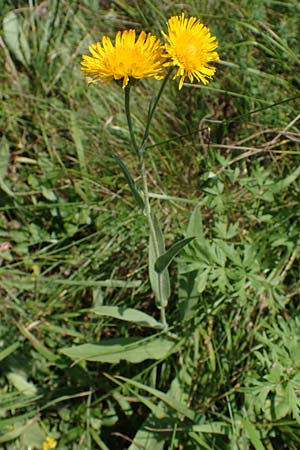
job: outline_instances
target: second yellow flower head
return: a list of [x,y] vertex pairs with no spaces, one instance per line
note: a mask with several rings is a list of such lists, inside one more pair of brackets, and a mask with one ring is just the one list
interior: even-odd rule
[[168,42],[165,46],[170,61],[165,64],[169,66],[174,66],[178,68],[174,78],[180,77],[179,86],[180,90],[187,76],[191,82],[195,79],[206,85],[213,76],[216,69],[208,64],[219,59],[218,53],[214,51],[218,45],[215,37],[211,35],[209,29],[206,27],[195,17],[185,18],[184,13],[180,16],[174,16],[169,19],[167,23],[168,27],[168,34],[162,32]]

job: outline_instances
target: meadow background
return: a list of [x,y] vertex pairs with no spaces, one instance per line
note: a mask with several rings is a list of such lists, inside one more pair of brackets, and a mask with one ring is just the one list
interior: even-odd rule
[[[110,449],[298,450],[300,446],[299,194],[300,15],[300,0],[273,1],[269,0],[192,0],[181,3],[154,0],[72,1],[0,0],[0,362],[0,449],[20,450],[57,448],[61,450]],[[169,81],[154,119],[147,159],[153,208],[157,211],[169,245],[186,236],[197,236],[170,266],[172,293],[166,316],[171,327],[169,344],[154,319],[159,319],[150,288],[147,269],[147,225],[135,202],[113,155],[121,155],[138,184],[140,180],[127,129],[124,108],[124,94],[117,84],[88,87],[80,71],[81,54],[104,34],[113,37],[116,31],[132,27],[159,35],[168,17],[183,12],[200,18],[218,38],[220,60],[214,80],[208,86],[187,84],[178,92],[178,81]],[[131,99],[136,134],[142,134],[149,102],[158,88],[158,82],[146,80],[135,85]],[[133,315],[126,321],[100,314],[104,305],[141,310],[154,318],[145,322]],[[105,344],[109,350],[93,356],[91,344]]]

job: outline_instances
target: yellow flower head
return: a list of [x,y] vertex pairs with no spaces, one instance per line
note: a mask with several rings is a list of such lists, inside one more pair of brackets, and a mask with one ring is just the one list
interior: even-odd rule
[[179,67],[173,79],[180,77],[179,86],[180,90],[187,76],[191,82],[195,79],[207,84],[214,74],[216,69],[208,64],[212,61],[215,61],[219,59],[218,53],[214,51],[218,45],[215,37],[210,35],[210,30],[206,27],[195,17],[185,18],[183,12],[181,16],[174,16],[169,19],[167,23],[168,27],[168,34],[162,32],[168,42],[165,46],[168,56],[172,60],[166,63],[166,65]]
[[90,46],[89,49],[92,56],[83,55],[81,71],[85,72],[85,76],[91,78],[90,82],[94,82],[98,81],[103,84],[113,80],[123,80],[122,87],[125,88],[131,78],[140,79],[145,77],[158,79],[162,78],[164,58],[163,55],[164,49],[161,41],[150,33],[146,34],[143,30],[136,39],[136,31],[133,29],[118,32],[115,39],[115,45],[108,36],[103,36],[102,43],[98,42]]
[[57,444],[57,440],[53,438],[49,437],[48,436],[44,442],[43,442],[42,446],[42,450],[51,450],[56,448]]

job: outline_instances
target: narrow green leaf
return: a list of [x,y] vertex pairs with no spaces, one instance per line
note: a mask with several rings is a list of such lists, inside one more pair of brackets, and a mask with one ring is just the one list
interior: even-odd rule
[[219,434],[228,434],[229,430],[229,425],[225,422],[210,422],[212,423],[207,423],[198,425],[194,425],[191,427],[192,431],[200,433]]
[[163,359],[172,351],[172,347],[174,347],[174,342],[169,339],[159,337],[151,340],[142,338],[130,338],[110,339],[104,340],[99,344],[85,344],[68,348],[63,348],[59,351],[72,359],[80,361],[88,361],[114,363],[119,363],[122,359],[132,363],[138,363],[148,359],[158,360]]
[[189,237],[181,240],[176,243],[169,248],[165,253],[158,257],[158,258],[155,263],[155,268],[156,272],[160,273],[167,269],[169,265],[181,250],[194,239],[196,238],[194,237]]
[[[139,450],[143,449],[152,450],[161,450],[164,448],[165,440],[159,433],[155,433],[142,428],[140,428],[134,437],[133,441],[128,450]],[[155,426],[159,429],[160,420],[154,421],[153,419],[150,423],[152,427]]]
[[7,139],[3,136],[0,142],[0,178],[4,179],[6,177],[8,170],[10,154],[9,147]]
[[144,390],[162,401],[180,414],[188,418],[194,422],[196,418],[196,413],[192,410],[187,407],[176,399],[167,394],[136,381],[126,378],[122,376],[116,376],[116,378],[126,382],[131,385],[136,387],[136,388]]
[[[138,401],[148,408],[151,412],[151,414],[147,417],[146,422],[150,416],[151,418],[151,422],[154,418],[156,421],[156,419],[160,420],[165,419],[169,416],[165,410],[165,404],[161,401],[157,404],[150,400],[149,396],[147,396],[143,395],[136,391],[136,389],[132,386],[128,386],[127,384],[126,388]],[[123,388],[123,383],[107,373],[104,375],[113,382],[115,383],[122,388]]]
[[244,421],[245,429],[247,436],[251,443],[255,449],[256,450],[265,450],[265,447],[261,441],[260,436],[258,431],[252,423],[246,418]]
[[163,235],[158,222],[155,216],[152,216],[153,229],[155,234],[154,238],[150,232],[149,245],[149,276],[152,289],[155,295],[158,307],[167,307],[168,301],[170,294],[170,283],[169,274],[167,268],[160,273],[155,270],[155,264],[157,260],[161,255],[165,253],[165,247]]
[[0,189],[1,189],[9,196],[14,196],[14,194],[11,190],[10,188],[5,181],[5,179],[7,175],[9,163],[10,155],[10,151],[8,142],[6,138],[4,137],[3,136],[0,142]]
[[23,335],[25,337],[30,341],[32,345],[36,350],[38,352],[46,359],[51,362],[55,362],[57,358],[57,356],[53,353],[40,341],[27,329],[22,325],[18,325],[18,327],[20,331]]
[[[2,419],[0,419],[0,429],[4,429],[6,427],[11,429],[15,428],[17,423],[23,423],[27,420],[32,419],[35,414],[34,411],[31,411],[26,413],[18,415],[13,415],[10,417]],[[38,400],[41,397],[33,397],[35,398],[30,398],[29,401],[33,402]],[[9,409],[16,411],[19,405],[17,403],[16,406],[14,405]],[[19,407],[23,407],[21,408],[28,406],[29,402],[27,405],[25,403]],[[0,442],[2,442],[1,439],[3,437],[1,434],[0,438]],[[19,392],[17,396],[20,396]]]
[[7,357],[12,353],[18,348],[20,344],[17,342],[15,342],[0,352],[0,361],[4,360]]
[[197,448],[201,448],[201,450],[211,450],[211,446],[207,444],[205,440],[203,438],[201,434],[200,435],[196,433],[191,431],[189,434],[189,435],[193,440],[197,442],[198,445]]
[[121,158],[121,157],[116,154],[112,155],[119,166],[121,170],[124,175],[128,185],[131,191],[138,206],[139,206],[143,211],[145,206],[143,200],[133,179],[127,167]]
[[[20,289],[31,290],[35,288],[37,283],[39,283],[46,288],[44,292],[47,292],[48,286],[49,284],[53,285],[78,286],[84,288],[88,287],[92,287],[125,288],[135,288],[141,286],[141,281],[137,280],[130,281],[116,280],[113,279],[109,280],[87,280],[65,279],[53,277],[41,277],[43,276],[35,277],[31,276],[31,277],[24,276],[20,277],[16,275],[15,277],[7,278],[5,281],[5,285],[8,286],[15,287],[17,284]],[[1,270],[0,273],[1,276]]]
[[135,309],[129,308],[124,308],[116,306],[97,306],[91,310],[96,314],[102,316],[107,316],[134,323],[143,326],[160,329],[163,326],[151,316],[141,311]]
[[84,193],[81,189],[81,193],[83,193],[83,199],[87,202],[87,196],[89,192],[88,177],[88,172],[85,155],[85,151],[83,142],[83,138],[81,130],[78,124],[76,116],[74,112],[71,112],[70,117],[70,128],[75,146],[82,179],[84,186]]
[[83,176],[87,174],[87,166],[86,164],[84,148],[82,140],[82,134],[77,122],[75,113],[71,112],[70,118],[71,126],[72,137],[76,148],[80,169]]
[[102,440],[97,432],[91,427],[90,427],[89,431],[93,439],[98,446],[101,450],[109,450],[109,449],[106,445]]

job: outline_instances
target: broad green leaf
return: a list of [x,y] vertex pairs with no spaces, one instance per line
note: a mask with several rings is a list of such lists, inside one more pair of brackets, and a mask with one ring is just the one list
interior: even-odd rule
[[272,193],[277,193],[281,192],[290,186],[300,175],[300,166],[298,166],[296,170],[291,174],[283,179],[274,184],[270,186],[270,189]]
[[[288,383],[286,387],[283,389],[285,392],[287,399],[288,397],[288,402],[293,415],[293,416],[298,423],[299,425],[300,423],[300,405],[298,392],[298,388],[294,388],[291,383]],[[299,387],[299,382],[298,385]]]
[[190,218],[186,233],[186,237],[191,237],[202,238],[203,236],[203,229],[201,213],[200,207],[198,204],[194,209],[190,217]]
[[181,250],[195,238],[196,237],[188,237],[190,238],[185,238],[181,240],[173,245],[163,254],[156,260],[155,265],[155,269],[158,273],[162,273],[165,269],[167,269],[169,265]]
[[109,339],[101,341],[101,344],[85,344],[68,348],[63,348],[59,351],[72,359],[80,361],[89,361],[113,363],[119,363],[122,359],[132,363],[138,363],[148,359],[160,360],[165,358],[172,350],[174,346],[174,342],[165,338],[158,337],[154,339],[132,338]]
[[10,431],[0,436],[0,443],[9,442],[7,441],[13,440],[17,438],[25,432],[28,428],[32,426],[32,424],[36,422],[36,417],[32,419],[30,419],[24,426],[23,418],[28,417],[33,415],[33,413],[28,413],[28,414],[20,416],[16,416],[14,417],[14,421],[12,424],[13,428],[12,431]]
[[121,157],[116,154],[112,155],[119,166],[124,175],[128,185],[131,191],[138,206],[139,206],[143,211],[145,206],[143,200],[133,179],[127,167],[121,158]]
[[22,448],[27,449],[37,449],[42,448],[42,444],[46,436],[45,434],[45,430],[40,426],[38,422],[34,422],[28,427],[24,431],[21,436],[21,442]]
[[197,306],[199,302],[199,295],[197,289],[196,281],[197,271],[192,271],[181,275],[179,281],[179,295],[178,293],[179,299],[178,306],[181,320],[190,320],[198,312]]
[[287,416],[291,411],[291,406],[289,391],[289,384],[286,385],[288,386],[283,386],[282,384],[278,384],[275,389],[275,395],[270,402],[270,407],[271,417],[276,419],[277,420],[281,419]]
[[170,283],[169,274],[167,268],[160,273],[155,270],[155,264],[157,260],[161,255],[165,253],[165,247],[163,235],[158,222],[155,216],[152,216],[152,227],[153,233],[150,233],[149,244],[149,276],[152,289],[155,295],[156,300],[158,307],[166,308],[170,294]]
[[149,424],[146,419],[146,421],[138,431],[134,437],[133,441],[128,450],[138,450],[142,449],[153,450],[161,450],[164,448],[165,440],[163,433],[157,433],[142,428],[145,426],[157,427],[159,429],[160,422],[158,419],[155,423],[153,419]]
[[48,200],[52,201],[56,201],[57,199],[56,195],[55,194],[52,189],[47,188],[44,186],[42,186],[42,195]]
[[[237,267],[242,267],[242,261],[240,255],[233,245],[227,243],[220,239],[217,242],[219,253],[219,255],[222,255],[222,251]],[[225,257],[220,256],[220,259],[223,259]],[[225,265],[225,261],[224,259],[224,263]]]
[[24,33],[18,17],[12,10],[4,17],[3,22],[3,33],[4,39],[8,47],[16,59],[26,66],[30,63],[30,50],[28,42]]
[[20,392],[26,396],[32,396],[36,394],[37,393],[37,389],[35,385],[27,380],[27,376],[23,373],[19,372],[11,372],[7,374],[7,377],[10,383]]
[[198,294],[202,293],[205,289],[207,284],[208,276],[210,272],[210,268],[206,268],[208,269],[200,270],[198,274],[195,281],[197,292]]
[[108,316],[116,318],[122,320],[130,322],[143,326],[155,328],[159,329],[163,326],[151,316],[141,311],[135,309],[129,308],[125,308],[114,306],[97,306],[91,310],[96,314],[102,316]]

